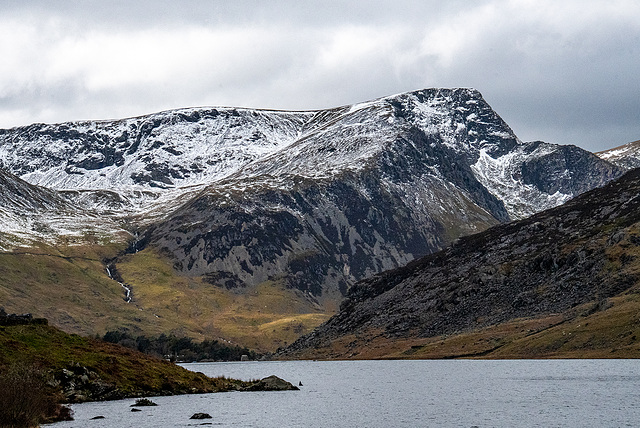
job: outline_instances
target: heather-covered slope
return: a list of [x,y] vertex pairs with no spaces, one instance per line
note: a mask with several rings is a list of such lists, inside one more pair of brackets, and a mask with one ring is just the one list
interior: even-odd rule
[[[636,296],[640,272],[640,170],[633,170],[615,182],[577,197],[564,205],[535,215],[525,220],[495,227],[479,234],[463,238],[449,248],[415,261],[404,267],[384,273],[358,283],[350,291],[338,314],[310,334],[300,339],[285,351],[286,356],[324,357],[344,357],[361,354],[372,358],[371,343],[377,343],[383,351],[378,357],[414,346],[417,356],[446,355],[417,352],[422,345],[439,343],[449,336],[466,335],[467,340],[457,344],[465,344],[469,355],[496,352],[509,342],[494,342],[492,346],[472,346],[482,335],[500,337],[498,331],[511,325],[511,340],[525,330],[532,334],[585,315],[595,322],[615,324],[616,316],[628,323],[621,333],[635,337],[635,322],[622,314],[629,309],[640,305]],[[586,354],[598,349],[602,355],[615,347],[617,338],[607,338],[605,328],[581,341]],[[632,355],[639,356],[640,348],[635,340],[625,344]],[[548,353],[556,349],[543,341],[540,346]],[[586,319],[573,323],[575,328],[591,323]],[[517,348],[512,347],[510,356],[518,356]],[[613,302],[628,307],[623,312]],[[580,355],[578,346],[571,355]],[[525,321],[534,317],[540,321]]]
[[64,415],[59,403],[70,403],[163,395],[233,391],[294,390],[298,388],[283,380],[244,381],[225,378],[212,378],[183,368],[173,363],[120,346],[93,339],[68,334],[46,324],[46,318],[19,323],[0,310],[0,402],[3,406],[0,410],[0,423],[4,426],[36,426],[41,423],[57,419]]

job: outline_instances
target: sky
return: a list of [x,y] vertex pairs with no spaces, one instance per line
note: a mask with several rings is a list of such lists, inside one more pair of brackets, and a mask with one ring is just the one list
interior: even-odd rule
[[183,107],[224,106],[297,110],[319,109],[351,104],[403,92],[432,87],[475,87],[523,141],[541,140],[559,144],[574,144],[593,152],[640,140],[640,0],[447,0],[392,0],[311,1],[289,0],[192,0],[58,1],[0,0],[0,129],[40,122],[53,123],[90,119],[117,119]]

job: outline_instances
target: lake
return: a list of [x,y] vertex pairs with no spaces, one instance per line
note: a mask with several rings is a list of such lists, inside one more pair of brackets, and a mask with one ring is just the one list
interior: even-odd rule
[[[141,412],[129,412],[134,399],[73,405],[76,420],[49,425],[55,428],[72,427],[132,427],[139,428],[204,426],[273,428],[292,427],[532,427],[631,427],[640,424],[640,360],[535,360],[489,361],[456,360],[440,361],[316,361],[205,363],[183,364],[186,368],[213,376],[224,376],[245,379],[258,379],[274,374],[295,384],[302,383],[299,391],[273,392],[239,392],[163,397],[151,397],[158,407],[143,407]],[[195,412],[208,412],[214,419],[189,420]],[[100,414],[106,419],[90,420]]]

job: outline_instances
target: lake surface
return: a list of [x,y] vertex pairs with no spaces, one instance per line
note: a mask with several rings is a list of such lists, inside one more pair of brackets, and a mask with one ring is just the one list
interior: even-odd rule
[[[53,428],[72,427],[130,427],[141,428],[203,426],[279,428],[286,427],[478,427],[637,427],[640,422],[640,360],[600,360],[482,361],[456,360],[452,361],[356,361],[318,362],[314,361],[211,363],[183,364],[186,368],[213,376],[224,376],[245,379],[258,379],[274,374],[295,384],[302,382],[301,391],[273,392],[237,392],[152,398],[158,407],[143,407],[141,412],[129,412],[135,399],[74,405],[75,421],[52,424]],[[190,420],[190,416],[197,412],[209,413],[214,419]],[[89,420],[101,414],[105,419]]]

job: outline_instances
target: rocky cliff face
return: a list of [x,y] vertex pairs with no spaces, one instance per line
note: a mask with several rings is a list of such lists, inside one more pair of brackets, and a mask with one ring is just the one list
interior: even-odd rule
[[475,89],[428,89],[338,108],[311,112],[283,112],[228,108],[184,109],[127,120],[40,125],[0,131],[0,166],[32,184],[55,189],[76,207],[100,213],[106,222],[122,222],[144,234],[140,244],[154,246],[173,260],[175,269],[189,275],[205,276],[213,284],[225,287],[246,287],[268,280],[281,281],[315,297],[340,295],[354,282],[442,248],[456,238],[563,203],[580,192],[599,186],[622,173],[619,168],[577,147],[521,142]]
[[409,337],[430,337],[468,331],[519,318],[560,313],[587,302],[601,302],[634,286],[639,279],[637,258],[640,238],[640,170],[633,170],[617,181],[579,196],[563,205],[520,221],[494,227],[478,234],[462,238],[449,248],[410,263],[405,267],[386,272],[360,282],[352,287],[338,314],[310,334],[301,338],[285,351],[285,356],[329,346],[332,342],[355,335],[374,334],[390,338]]
[[[157,246],[172,255],[176,269],[192,275],[206,275],[212,283],[229,287],[245,287],[269,280],[283,280],[288,286],[304,290],[317,297],[329,292],[333,298],[342,293],[357,279],[405,264],[416,256],[434,251],[446,244],[454,233],[470,233],[498,222],[493,217],[473,203],[469,196],[452,186],[447,187],[437,180],[422,179],[420,185],[431,186],[432,193],[426,195],[424,189],[411,189],[412,201],[406,201],[410,183],[385,183],[378,171],[361,174],[345,174],[340,180],[312,181],[292,176],[292,189],[262,187],[258,190],[230,195],[219,189],[211,189],[175,213],[150,231],[150,245]],[[452,200],[449,213],[424,205],[417,207],[411,203],[427,196]],[[455,231],[447,229],[446,225],[455,226]]]

